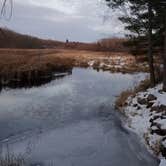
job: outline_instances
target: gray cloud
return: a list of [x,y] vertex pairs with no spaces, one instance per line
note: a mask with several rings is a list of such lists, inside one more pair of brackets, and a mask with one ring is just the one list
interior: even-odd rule
[[[123,27],[120,23],[117,18],[118,13],[114,13],[109,10],[108,9],[105,4],[103,4],[101,0],[90,0],[92,1],[86,0],[83,1],[79,0],[51,0],[48,2],[44,0],[28,0],[24,2],[20,0],[15,0],[13,15],[10,21],[1,20],[1,26],[5,26],[19,32],[27,34],[34,35],[39,37],[60,40],[64,40],[67,38],[74,41],[84,41],[88,42],[97,40],[103,37],[112,36],[123,36],[124,32]],[[103,21],[105,17],[109,19],[107,21]]]

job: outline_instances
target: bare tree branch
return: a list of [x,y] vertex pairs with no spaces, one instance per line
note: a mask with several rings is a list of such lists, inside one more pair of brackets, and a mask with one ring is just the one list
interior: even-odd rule
[[0,13],[1,17],[4,17],[5,19],[10,20],[12,16],[13,6],[13,0],[3,0],[1,10],[0,8]]
[[[2,18],[3,16],[6,20],[10,20],[12,16],[13,8],[13,0],[2,0],[2,6],[0,8],[0,17]],[[4,32],[2,28],[0,28],[0,32],[2,35],[2,36],[6,38],[6,34]],[[7,15],[7,11],[8,13],[9,11],[9,15]],[[8,11],[7,10],[8,7]]]

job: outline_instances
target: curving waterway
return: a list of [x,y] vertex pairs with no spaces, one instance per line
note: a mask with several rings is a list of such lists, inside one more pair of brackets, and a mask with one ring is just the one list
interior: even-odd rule
[[121,115],[115,110],[113,105],[117,95],[124,90],[134,86],[137,82],[146,76],[143,74],[136,74],[132,75],[128,74],[115,74],[107,72],[98,72],[92,69],[88,69],[74,68],[72,75],[66,77],[58,80],[55,80],[45,85],[28,89],[4,89],[0,94],[0,145],[1,153],[4,154],[10,151],[10,153],[17,155],[21,154],[28,163],[32,166],[155,166],[159,165],[157,160],[149,153],[136,135],[124,128],[121,122]]

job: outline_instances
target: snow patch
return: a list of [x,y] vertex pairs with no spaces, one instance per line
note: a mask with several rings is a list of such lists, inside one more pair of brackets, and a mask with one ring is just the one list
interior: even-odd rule
[[91,68],[94,64],[96,62],[93,60],[91,61],[89,61],[88,64]]
[[164,159],[162,159],[159,166],[166,166],[166,160]]
[[[142,140],[146,143],[149,148],[149,150],[153,150],[154,153],[158,155],[159,158],[162,157],[161,148],[160,150],[161,145],[166,148],[166,133],[164,135],[163,132],[166,132],[166,97],[166,93],[161,91],[162,87],[162,84],[160,84],[153,88],[149,88],[147,91],[143,92],[139,92],[134,98],[130,97],[127,99],[128,106],[124,108],[124,111],[128,118],[127,121],[126,125],[134,132],[140,136]],[[149,95],[153,95],[157,98],[156,100],[148,101],[148,97]],[[139,104],[137,100],[141,98],[146,100],[146,102],[144,103]],[[161,160],[161,162],[160,166],[166,166],[166,160]],[[152,102],[152,105],[149,107],[148,103]]]

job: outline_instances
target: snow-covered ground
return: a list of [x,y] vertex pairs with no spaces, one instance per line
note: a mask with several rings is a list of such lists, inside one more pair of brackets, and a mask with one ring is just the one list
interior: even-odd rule
[[128,116],[126,125],[141,137],[144,142],[154,154],[158,156],[161,160],[160,166],[166,166],[166,114],[166,93],[161,90],[162,89],[162,85],[161,84],[153,88],[151,88],[144,92],[142,92],[138,93],[135,97],[129,97],[127,102],[128,106],[124,108],[125,114]]
[[165,159],[161,159],[160,166],[166,166],[166,160]]
[[[129,60],[131,59],[124,58],[123,56],[123,58],[119,56],[115,57],[101,58],[97,58],[99,59],[89,61],[88,64],[91,68],[92,67],[95,65],[99,66],[99,68],[104,68],[104,67],[108,69],[113,67],[116,68],[122,68],[131,61]],[[132,61],[133,63],[133,60]]]
[[[90,59],[88,60],[87,61],[87,65],[96,69],[106,70],[114,72],[137,72],[144,71],[144,72],[148,71],[148,64],[146,63],[136,63],[136,59],[134,57],[124,56],[120,56],[116,55],[118,56],[99,57],[88,58]],[[85,59],[85,63],[86,65],[86,61]]]

